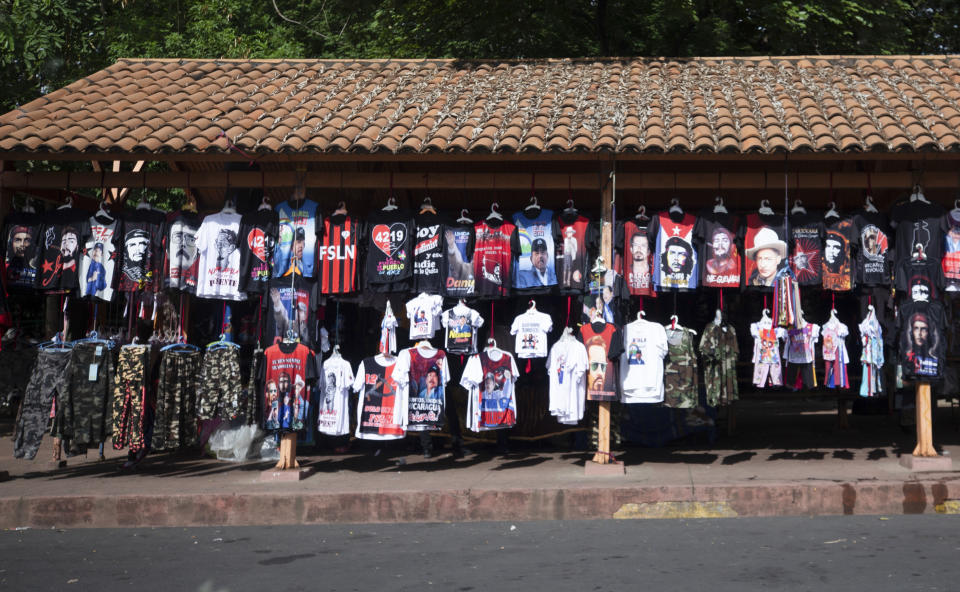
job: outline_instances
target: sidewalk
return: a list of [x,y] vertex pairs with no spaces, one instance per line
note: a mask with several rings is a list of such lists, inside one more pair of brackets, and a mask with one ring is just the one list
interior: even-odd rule
[[[898,464],[899,454],[913,451],[915,433],[900,429],[897,416],[850,416],[850,430],[836,430],[835,402],[815,398],[740,402],[736,435],[728,437],[721,425],[715,445],[683,441],[662,449],[628,448],[620,457],[627,463],[625,476],[585,477],[584,468],[588,453],[561,450],[546,442],[513,442],[511,455],[497,456],[491,444],[471,445],[476,454],[456,460],[445,450],[428,461],[419,456],[372,456],[375,447],[364,441],[343,455],[300,456],[301,463],[316,471],[301,482],[259,482],[260,472],[273,466],[271,462],[231,463],[188,455],[155,455],[147,458],[133,474],[116,470],[125,453],[109,452],[107,462],[71,458],[66,468],[52,469],[49,437],[34,462],[12,459],[11,423],[0,424],[0,474],[6,470],[10,476],[0,484],[0,527],[71,527],[234,525],[307,523],[506,520],[916,513],[960,510],[960,470],[940,473],[912,473]],[[960,456],[960,432],[950,407],[936,409],[934,442],[952,457]]]

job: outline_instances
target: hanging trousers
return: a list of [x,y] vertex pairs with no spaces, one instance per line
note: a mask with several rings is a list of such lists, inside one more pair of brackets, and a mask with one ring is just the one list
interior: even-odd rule
[[146,416],[149,378],[148,374],[150,354],[150,345],[134,345],[121,347],[113,391],[113,448],[119,450],[129,446],[130,452],[137,452],[145,447]]
[[206,351],[204,356],[198,390],[198,419],[203,420],[208,420],[216,418],[227,420],[234,418],[237,413],[242,390],[239,355],[239,349],[234,347],[225,347]]
[[162,353],[157,390],[156,417],[152,441],[153,450],[168,450],[177,448],[194,446],[198,439],[196,400],[201,369],[202,355],[199,351],[172,350]]
[[53,435],[62,438],[68,454],[81,452],[104,441],[110,433],[111,425],[107,418],[107,413],[111,406],[114,371],[113,354],[105,345],[87,342],[77,344],[73,346],[65,373],[66,383],[65,392],[59,393],[56,402],[56,416],[54,423]]
[[48,424],[52,405],[56,397],[66,390],[66,367],[69,362],[71,352],[67,350],[44,349],[39,351],[24,394],[21,411],[16,425],[14,451],[14,457],[30,460],[35,458]]

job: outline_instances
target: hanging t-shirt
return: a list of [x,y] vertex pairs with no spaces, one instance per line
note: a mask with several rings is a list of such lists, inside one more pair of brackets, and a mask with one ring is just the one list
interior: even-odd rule
[[622,325],[626,308],[628,307],[630,294],[621,275],[609,269],[602,275],[602,282],[593,274],[591,274],[587,292],[582,299],[582,312],[581,323],[590,323],[597,315],[606,322]]
[[741,252],[736,241],[739,224],[739,218],[735,215],[719,212],[708,211],[700,215],[696,237],[703,246],[700,250],[700,267],[703,286],[717,288],[739,288],[741,281]]
[[155,291],[160,285],[158,274],[161,270],[165,217],[163,213],[148,209],[138,209],[131,212],[125,212],[120,216],[123,223],[123,247],[121,258],[118,290],[122,292],[145,291]]
[[801,364],[810,363],[815,360],[815,345],[819,341],[820,333],[820,326],[816,324],[807,322],[803,327],[798,329],[792,328],[787,330],[787,338],[784,347],[784,357],[788,363],[795,364]]
[[857,284],[869,287],[890,285],[892,273],[892,254],[891,233],[887,217],[880,213],[861,210],[854,215],[854,225],[859,247],[857,251],[855,269]]
[[445,329],[445,349],[449,354],[466,355],[476,353],[477,331],[485,322],[479,312],[462,304],[458,304],[452,308],[445,311],[441,314],[441,323]]
[[428,350],[415,347],[403,350],[399,353],[393,372],[393,376],[397,383],[399,392],[408,411],[403,423],[408,431],[433,431],[442,429],[444,424],[445,388],[449,378],[449,373],[445,351],[432,349]]
[[164,286],[168,288],[182,291],[195,294],[199,272],[199,260],[196,236],[202,221],[198,214],[190,212],[180,212],[173,215],[167,224],[167,238],[164,259]]
[[580,336],[587,352],[588,362],[586,390],[587,394],[587,400],[604,401],[615,401],[619,399],[618,392],[619,377],[614,361],[619,358],[623,350],[623,340],[619,331],[612,323],[589,323],[581,326],[580,331]]
[[278,234],[273,253],[273,277],[284,277],[296,274],[310,277],[314,277],[314,263],[316,259],[317,230],[319,226],[319,208],[317,202],[307,199],[301,200],[291,200],[278,204],[275,208],[278,218]]
[[92,216],[88,221],[89,234],[83,247],[80,268],[80,291],[82,296],[95,298],[105,301],[111,301],[114,293],[114,272],[117,264],[118,252],[116,241],[120,234],[122,223],[113,217],[109,219],[101,214]]
[[515,385],[518,372],[514,358],[507,352],[498,349],[490,351],[484,351],[470,357],[464,369],[460,385],[468,391],[467,420],[467,428],[476,432],[514,427],[517,420]]
[[473,272],[475,283],[475,295],[482,298],[500,298],[508,296],[510,292],[511,264],[513,259],[512,242],[516,229],[515,224],[505,221],[483,220],[476,223],[474,227]]
[[915,301],[927,301],[940,298],[940,292],[944,287],[942,267],[934,261],[926,260],[918,260],[916,261],[901,261],[896,268],[896,289],[905,294],[907,299]]
[[945,290],[949,292],[960,291],[960,209],[953,209],[944,216],[948,224],[944,239],[944,252],[942,260],[942,266],[945,283]]
[[824,217],[819,212],[796,213],[790,216],[790,249],[789,264],[800,285],[809,286],[819,286],[823,284],[822,273],[823,242],[825,231]]
[[409,291],[413,274],[413,253],[415,229],[411,212],[403,210],[393,210],[389,211],[377,210],[371,213],[367,221],[366,256],[365,270],[366,274],[366,282],[370,289],[377,292],[400,292]]
[[900,306],[898,313],[900,362],[904,379],[935,380],[941,378],[945,366],[947,337],[944,332],[946,327],[946,320],[942,304],[936,300],[928,302],[908,302]]
[[204,298],[214,298],[228,300],[241,300],[246,297],[239,291],[240,277],[240,260],[239,237],[241,214],[220,212],[205,217],[196,236],[196,244],[199,252],[197,296]]
[[852,218],[834,219],[827,219],[827,224],[823,247],[822,271],[823,275],[823,286],[824,290],[841,291],[850,291],[853,287],[852,252],[851,244],[856,242],[856,235]]
[[662,325],[641,319],[627,324],[623,329],[623,352],[620,358],[620,377],[622,392],[622,403],[656,403],[664,401],[664,359],[668,352],[667,333]]
[[416,230],[416,239],[414,249],[414,291],[419,292],[424,292],[432,294],[440,294],[443,288],[442,261],[446,254],[444,242],[444,235],[445,221],[439,214],[424,212],[416,215],[414,219]]
[[306,346],[301,343],[279,343],[267,348],[264,352],[264,363],[261,368],[260,380],[264,386],[263,408],[264,412],[264,428],[268,430],[301,430],[308,424],[310,415],[311,388],[316,378],[316,365],[313,352]]
[[550,316],[534,309],[529,309],[515,318],[510,329],[511,335],[515,335],[515,349],[517,356],[522,359],[547,357],[547,334],[552,330],[553,322]]
[[549,395],[548,410],[561,424],[574,425],[583,418],[585,402],[585,392],[584,379],[588,365],[586,350],[582,343],[569,336],[561,339],[551,347],[546,366],[549,379]]
[[890,222],[896,229],[896,261],[898,265],[906,260],[926,259],[940,264],[945,242],[944,235],[948,229],[943,207],[937,204],[918,201],[897,203],[891,211]]
[[322,396],[317,398],[318,431],[326,435],[339,436],[349,433],[349,389],[354,380],[354,376],[349,363],[339,355],[334,355],[323,362],[319,378],[322,382]]
[[455,223],[444,227],[444,251],[445,255],[441,260],[441,273],[444,279],[444,292],[447,297],[459,299],[466,299],[475,295],[475,283],[472,259],[475,237],[474,224]]
[[80,248],[85,242],[89,232],[88,227],[89,214],[78,208],[69,207],[55,210],[47,215],[40,237],[41,243],[38,273],[36,277],[36,288],[43,290],[69,290],[79,287],[81,253]]
[[747,287],[773,287],[777,271],[787,264],[787,245],[785,239],[784,220],[782,216],[753,213],[746,216],[742,234],[745,256],[744,273],[743,278]]
[[657,290],[661,291],[671,289],[692,290],[698,286],[699,273],[698,262],[698,252],[694,244],[694,239],[698,232],[697,217],[688,213],[678,213],[662,212],[652,217],[649,229],[650,236],[654,237],[656,254],[653,269],[653,282]]
[[[620,255],[620,268],[627,284],[630,296],[655,297],[651,268],[652,262],[648,227],[647,222],[639,222],[634,219],[626,221],[618,227],[615,242]],[[587,267],[589,273],[592,262]]]
[[435,332],[440,325],[440,317],[442,310],[442,297],[438,295],[433,295],[422,293],[406,303],[407,316],[410,321],[409,339],[413,341],[432,338]]
[[41,218],[38,214],[32,213],[15,212],[7,216],[4,235],[6,247],[5,254],[5,262],[6,286],[8,290],[16,290],[33,289],[36,279],[38,265],[41,225]]
[[513,251],[517,257],[513,270],[513,285],[516,290],[523,293],[544,293],[557,285],[556,264],[556,246],[553,240],[557,233],[552,209],[540,209],[538,214],[532,218],[527,215],[528,211],[534,214],[535,208],[516,213],[511,217],[517,230],[513,245]]
[[557,247],[555,270],[561,294],[580,294],[584,291],[588,280],[587,276],[591,266],[589,262],[589,253],[596,250],[598,239],[598,233],[595,225],[590,223],[588,219],[574,211],[564,211],[557,215],[556,225],[559,235],[554,239]]
[[348,294],[358,290],[357,279],[358,258],[360,239],[363,232],[362,224],[355,218],[342,214],[335,214],[326,218],[323,223],[323,232],[319,247],[320,289],[321,294],[337,295]]
[[355,432],[357,438],[373,440],[390,440],[402,438],[405,434],[402,424],[402,415],[397,412],[398,388],[393,376],[396,358],[385,358],[375,356],[364,359],[358,367],[352,389],[359,394],[357,406],[357,426]]
[[263,294],[268,288],[272,274],[271,263],[276,244],[279,222],[279,217],[275,210],[264,208],[244,214],[241,219],[239,243],[240,249],[240,290],[249,294]]
[[287,331],[293,331],[292,335],[312,348],[317,343],[314,312],[316,308],[316,284],[299,276],[284,278],[275,278],[271,283],[264,313],[267,317],[265,336],[269,343],[276,338],[287,338]]

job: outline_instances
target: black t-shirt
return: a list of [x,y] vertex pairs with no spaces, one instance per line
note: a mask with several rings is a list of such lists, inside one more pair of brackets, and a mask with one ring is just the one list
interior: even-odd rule
[[790,265],[800,285],[817,286],[822,285],[822,248],[825,231],[825,224],[822,215],[816,212],[808,212],[790,215]]
[[945,361],[947,340],[945,332],[946,322],[943,306],[939,301],[929,302],[909,302],[900,306],[898,313],[900,363],[902,367],[904,378],[931,381],[941,379]]
[[896,229],[896,260],[898,265],[903,261],[923,258],[940,263],[943,254],[944,238],[947,227],[943,206],[936,204],[918,201],[898,203],[892,210],[890,222]]
[[6,247],[5,254],[5,277],[7,289],[12,291],[33,289],[37,274],[39,254],[42,249],[40,242],[40,236],[42,224],[40,214],[16,212],[7,216],[5,221],[4,238]]
[[446,254],[444,242],[444,230],[447,222],[443,217],[435,213],[424,212],[417,214],[414,218],[416,229],[416,237],[414,249],[414,291],[418,293],[440,294],[443,288],[442,265],[442,260]]
[[852,244],[856,244],[856,234],[852,218],[831,218],[826,220],[827,227],[824,239],[822,272],[823,278],[823,289],[837,291],[850,291],[853,287],[852,254]]
[[166,246],[164,250],[163,267],[164,287],[183,291],[195,294],[199,271],[199,254],[196,242],[196,236],[201,223],[201,217],[196,212],[178,212],[168,217],[167,226]]
[[81,209],[70,207],[55,210],[45,216],[45,221],[40,236],[39,264],[35,285],[39,290],[67,290],[79,288],[79,273],[82,255],[81,248],[89,232],[89,213]]
[[928,260],[918,260],[916,261],[901,261],[898,265],[896,271],[896,289],[903,294],[905,299],[915,301],[939,299],[940,293],[944,286],[943,276],[941,266],[936,262]]
[[582,309],[581,322],[590,323],[593,319],[593,312],[599,312],[605,322],[622,326],[629,306],[630,293],[622,275],[612,270],[608,269],[600,282],[593,274],[589,275],[588,289],[581,298]]
[[441,260],[441,274],[444,279],[444,292],[447,297],[461,299],[475,297],[475,281],[472,257],[475,238],[474,223],[452,223],[444,227],[444,256]]
[[746,216],[740,235],[744,249],[744,269],[741,277],[745,287],[769,290],[773,287],[777,271],[787,265],[787,247],[783,215],[751,213]]
[[149,291],[156,291],[160,284],[158,278],[163,254],[165,214],[149,209],[139,209],[122,213],[121,217],[123,223],[123,243],[122,247],[120,280],[118,290],[128,292],[140,290]]
[[878,212],[868,212],[860,209],[853,217],[858,246],[856,254],[856,282],[861,285],[869,287],[890,285],[893,266],[892,258],[894,253],[891,232],[887,216]]
[[737,237],[740,219],[735,215],[709,210],[700,214],[696,237],[701,246],[699,251],[702,286],[716,288],[739,288],[741,284],[742,250],[738,244]]
[[240,291],[252,294],[258,294],[266,291],[272,274],[271,265],[279,227],[279,215],[274,209],[259,209],[245,214],[241,218],[239,243],[240,255]]
[[413,270],[413,250],[415,230],[412,214],[408,211],[399,209],[390,211],[377,210],[371,213],[367,221],[365,243],[366,247],[365,276],[367,287],[373,292],[410,292]]
[[586,217],[574,211],[569,212],[564,211],[557,215],[555,226],[559,232],[554,241],[556,249],[556,272],[560,294],[581,294],[587,285],[590,262],[590,254],[596,251],[599,235],[595,224],[591,223]]
[[316,283],[296,274],[283,278],[275,278],[271,281],[265,304],[266,308],[264,313],[267,317],[265,337],[271,344],[275,338],[285,338],[288,330],[292,330],[302,343],[312,348],[319,343],[316,320],[317,292]]

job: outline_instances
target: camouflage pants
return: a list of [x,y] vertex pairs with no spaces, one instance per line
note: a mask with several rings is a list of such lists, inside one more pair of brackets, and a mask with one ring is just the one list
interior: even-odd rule
[[21,410],[16,424],[14,457],[30,460],[35,458],[45,432],[55,396],[65,391],[65,369],[69,361],[71,352],[67,350],[48,350],[40,350],[24,394]]
[[197,394],[198,419],[203,420],[218,418],[229,420],[236,416],[242,389],[238,348],[232,347],[227,347],[218,349],[208,350],[204,357]]
[[103,442],[110,433],[110,424],[107,420],[107,412],[111,407],[113,375],[113,353],[102,344],[90,343],[79,343],[73,346],[65,373],[66,389],[58,393],[56,404],[57,409],[52,434],[63,439],[68,452],[77,452]]
[[264,363],[263,354],[263,350],[258,348],[253,354],[252,361],[247,379],[242,390],[237,412],[237,417],[243,421],[247,425],[251,425],[258,422],[261,418],[260,411],[260,398],[258,395],[258,378],[261,368]]
[[113,446],[116,451],[128,446],[131,452],[136,452],[144,447],[145,417],[147,402],[147,388],[150,346],[144,345],[135,345],[121,347],[113,391],[113,414],[112,418],[113,434]]
[[198,351],[172,350],[163,353],[160,364],[157,397],[156,419],[152,441],[153,450],[164,450],[196,445],[198,432],[196,406],[198,382],[201,368],[202,354]]

